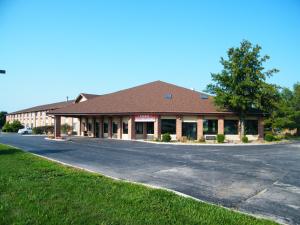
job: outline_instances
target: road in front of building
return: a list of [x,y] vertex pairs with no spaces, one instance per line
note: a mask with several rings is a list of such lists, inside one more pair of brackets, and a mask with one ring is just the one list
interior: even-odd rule
[[162,145],[130,141],[84,138],[73,138],[69,141],[59,142],[46,140],[42,137],[30,136],[22,136],[14,134],[0,134],[0,143],[9,144],[31,152],[77,166],[96,171],[100,173],[122,179],[144,183],[171,189],[190,195],[199,199],[254,214],[270,217],[279,221],[291,224],[300,224],[300,143],[252,146],[206,146]]

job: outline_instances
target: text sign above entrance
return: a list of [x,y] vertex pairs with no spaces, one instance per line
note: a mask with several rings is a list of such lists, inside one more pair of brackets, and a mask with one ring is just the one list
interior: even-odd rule
[[135,122],[155,122],[156,117],[153,115],[136,115],[135,118]]

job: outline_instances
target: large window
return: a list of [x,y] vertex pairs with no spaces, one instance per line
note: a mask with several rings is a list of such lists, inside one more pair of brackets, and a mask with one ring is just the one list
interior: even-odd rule
[[88,131],[91,131],[92,129],[92,124],[90,123],[88,123]]
[[147,134],[154,134],[154,122],[147,122]]
[[143,122],[136,122],[135,125],[136,134],[143,134]]
[[103,131],[104,133],[108,133],[108,122],[104,122],[103,125]]
[[113,130],[112,128],[114,134],[116,134],[118,130],[118,124],[114,122],[113,122],[112,126]]
[[163,134],[167,133],[172,134],[176,134],[176,119],[162,119],[161,122],[161,133]]
[[123,134],[128,134],[128,123],[123,122]]
[[217,134],[218,128],[218,121],[216,120],[204,120],[203,123],[203,130],[204,134]]
[[224,134],[227,135],[237,135],[238,133],[238,120],[224,120]]
[[249,135],[257,135],[258,133],[258,120],[246,120],[245,123],[245,133]]
[[189,139],[195,139],[193,140],[197,139],[197,123],[191,123],[183,122],[182,125],[182,136],[184,136],[188,138]]

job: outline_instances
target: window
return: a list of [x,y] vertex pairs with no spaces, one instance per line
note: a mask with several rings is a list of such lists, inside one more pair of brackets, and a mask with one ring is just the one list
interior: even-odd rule
[[238,134],[238,120],[224,120],[224,134],[227,135],[234,135]]
[[92,124],[90,123],[88,123],[88,131],[91,131],[92,129]]
[[204,134],[217,134],[218,128],[218,121],[216,120],[204,120],[203,123],[203,128]]
[[114,122],[113,121],[112,127],[113,125],[112,129],[113,127],[113,132],[115,135],[118,131],[118,124]]
[[171,100],[172,98],[172,94],[170,93],[168,93],[164,95],[164,98],[168,100]]
[[176,134],[176,119],[162,119],[161,122],[161,133],[163,134],[167,133],[172,134]]
[[123,122],[123,134],[128,134],[128,123]]
[[154,134],[154,122],[147,122],[147,134]]
[[197,139],[197,123],[185,122],[183,122],[182,125],[182,136],[184,136],[188,138],[189,139],[193,139],[193,140]]
[[143,134],[143,122],[136,122],[135,125],[136,134]]
[[201,99],[208,99],[208,95],[206,94],[201,93],[200,96]]
[[245,123],[245,134],[250,135],[257,135],[258,133],[258,120],[246,120]]
[[103,125],[103,131],[104,133],[108,133],[108,122],[104,122]]

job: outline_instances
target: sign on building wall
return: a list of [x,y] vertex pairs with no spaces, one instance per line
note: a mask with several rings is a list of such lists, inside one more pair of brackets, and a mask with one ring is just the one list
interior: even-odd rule
[[156,116],[152,115],[136,115],[135,118],[135,122],[155,122]]

